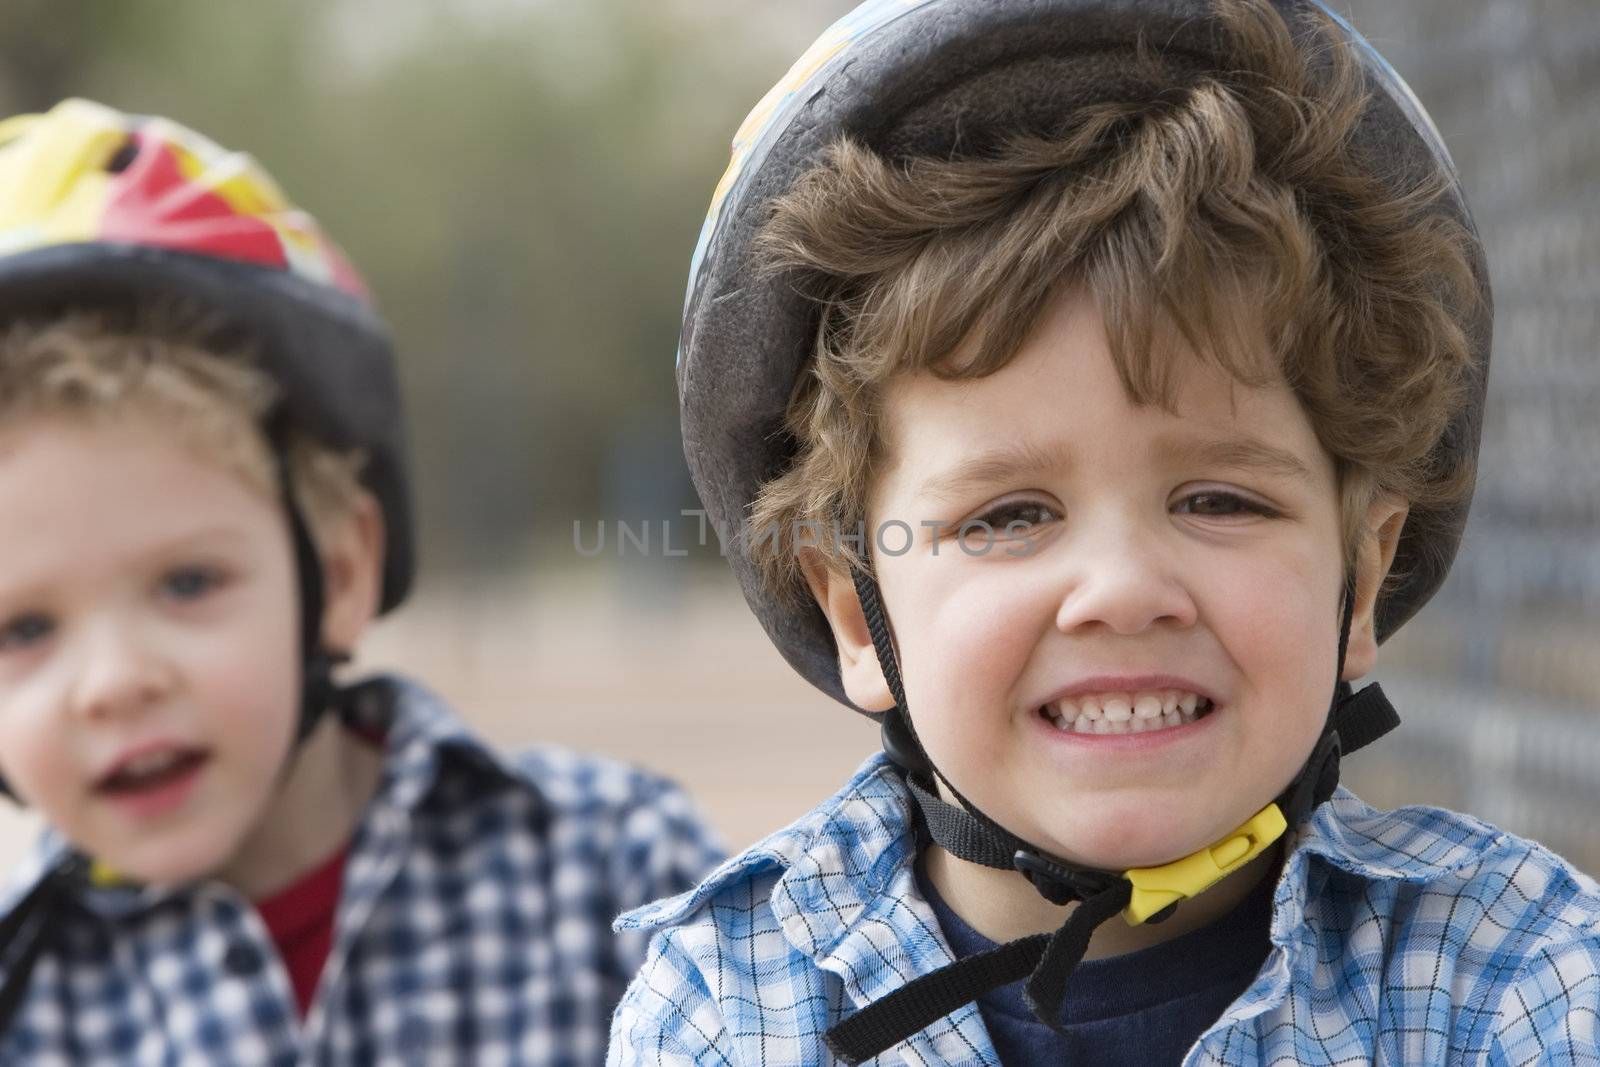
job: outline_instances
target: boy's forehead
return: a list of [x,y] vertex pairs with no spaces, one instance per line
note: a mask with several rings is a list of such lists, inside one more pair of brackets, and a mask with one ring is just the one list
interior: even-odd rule
[[1184,348],[1169,364],[1172,406],[1136,402],[1117,373],[1098,315],[1078,313],[1046,322],[1007,365],[982,379],[948,379],[924,372],[903,376],[889,383],[882,407],[881,431],[886,458],[930,497],[954,496],[975,485],[1001,481],[1027,472],[1068,471],[1096,439],[1114,438],[1119,450],[1166,464],[1183,461],[1286,478],[1312,479],[1329,462],[1300,403],[1282,379],[1261,384],[1244,383]]
[[119,534],[165,525],[200,524],[217,528],[238,525],[240,503],[249,497],[270,503],[234,466],[215,455],[204,454],[180,434],[144,419],[88,420],[56,415],[36,417],[0,433],[0,511],[11,519],[65,524],[74,513],[120,516],[117,522],[97,533],[107,539]]

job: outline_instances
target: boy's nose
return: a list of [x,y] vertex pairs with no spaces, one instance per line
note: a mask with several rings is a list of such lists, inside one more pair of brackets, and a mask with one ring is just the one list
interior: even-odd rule
[[75,714],[88,718],[109,718],[138,713],[166,697],[173,689],[174,673],[169,662],[135,635],[114,624],[103,624],[87,634],[80,667],[69,694],[70,707]]
[[1066,634],[1101,625],[1119,635],[1139,634],[1162,623],[1181,628],[1195,624],[1198,609],[1174,559],[1156,538],[1123,529],[1114,531],[1073,553],[1055,621],[1057,629]]

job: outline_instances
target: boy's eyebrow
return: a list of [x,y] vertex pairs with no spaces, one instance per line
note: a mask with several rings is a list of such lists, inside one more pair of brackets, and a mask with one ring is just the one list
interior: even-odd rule
[[248,544],[251,538],[249,532],[235,522],[228,520],[221,520],[197,529],[144,546],[138,554],[141,560],[152,559],[209,549],[231,549],[237,546]]
[[1028,442],[1014,442],[998,446],[961,461],[948,470],[935,475],[924,482],[919,489],[920,495],[949,500],[968,489],[1006,481],[1020,474],[1067,468],[1071,460],[1071,448],[1063,441],[1049,447],[1040,447]]
[[1180,456],[1206,465],[1252,470],[1288,478],[1311,480],[1314,474],[1300,458],[1292,452],[1248,435],[1202,438],[1165,437],[1159,450],[1170,456]]
[[235,520],[223,519],[184,533],[177,537],[170,539],[169,544],[180,547],[199,542],[214,540],[243,541],[249,539],[249,531]]
[[[1046,470],[1059,470],[1070,466],[1071,453],[1065,442],[1044,449],[1024,441],[1004,445],[982,452],[924,481],[918,493],[945,500],[958,496],[965,490],[1007,481],[1019,475]],[[1227,437],[1164,436],[1155,451],[1168,458],[1180,457],[1203,465],[1252,470],[1288,478],[1311,480],[1314,475],[1303,461],[1292,452],[1248,435]]]

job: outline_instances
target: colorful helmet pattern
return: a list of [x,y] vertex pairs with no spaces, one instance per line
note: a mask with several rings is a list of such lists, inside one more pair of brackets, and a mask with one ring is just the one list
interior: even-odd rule
[[46,115],[22,115],[0,122],[0,188],[8,193],[0,203],[0,257],[33,248],[77,242],[111,242],[166,248],[289,271],[314,283],[333,286],[365,301],[369,291],[339,249],[321,231],[312,217],[289,203],[272,179],[246,154],[227,151],[205,137],[163,118],[141,120],[88,101],[73,99],[63,102]]

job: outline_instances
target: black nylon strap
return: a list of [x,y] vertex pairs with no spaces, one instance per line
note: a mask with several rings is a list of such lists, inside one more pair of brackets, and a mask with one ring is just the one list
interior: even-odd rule
[[50,871],[15,905],[0,924],[0,1034],[6,1031],[23,1001],[34,966],[51,936],[57,912],[70,890],[70,882],[82,877],[87,865],[80,855],[72,854]]
[[922,976],[879,999],[827,1030],[824,1041],[838,1058],[853,1066],[897,1044],[974,999],[973,988],[992,989],[1023,979],[1035,970],[1053,935],[1039,934],[1012,941]]
[[4,932],[5,942],[4,958],[0,960],[0,1033],[8,1028],[26,993],[33,968],[42,951],[50,930],[54,907],[53,897],[37,901],[26,901],[12,913],[19,920],[15,927]]
[[1095,928],[1127,906],[1132,886],[1121,880],[1083,902],[1054,934],[1039,934],[1018,939],[922,976],[884,996],[825,1032],[825,1041],[838,1058],[854,1066],[894,1046],[976,998],[973,989],[988,991],[1028,977],[1026,997],[1035,1014],[1057,1028],[1067,978],[1080,962]]
[[1089,897],[1076,907],[1070,917],[1051,937],[1043,957],[1029,979],[1025,988],[1025,997],[1035,1016],[1060,1032],[1060,1016],[1068,980],[1082,959],[1094,930],[1128,906],[1133,886],[1125,879],[1119,879],[1097,894]]
[[1340,702],[1334,712],[1334,727],[1340,735],[1343,752],[1349,753],[1367,746],[1399,725],[1400,720],[1397,712],[1377,683],[1372,683]]
[[1346,572],[1341,604],[1341,620],[1338,638],[1335,678],[1335,693],[1332,703],[1337,704],[1341,696],[1348,692],[1348,684],[1342,681],[1353,617],[1354,602],[1357,592],[1356,574],[1353,569]]
[[875,579],[858,568],[852,568],[852,577],[879,663],[896,704],[889,714],[904,713],[908,706],[886,615]]
[[907,776],[907,785],[914,796],[924,824],[933,840],[952,854],[964,860],[992,868],[1008,870],[1014,869],[1014,857],[1019,848],[1028,847],[1018,839],[1014,845],[999,838],[965,811],[944,801],[914,777]]
[[281,410],[265,424],[266,434],[277,470],[280,499],[288,521],[299,589],[300,639],[302,680],[300,713],[295,738],[297,745],[309,736],[338,695],[332,676],[333,667],[349,657],[325,649],[322,640],[323,615],[326,606],[323,561],[312,536],[308,523],[294,493],[290,457],[291,437],[287,412]]

